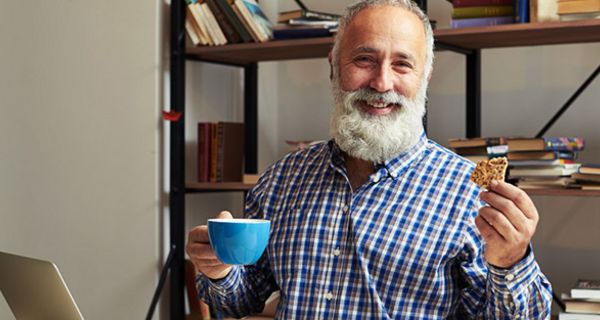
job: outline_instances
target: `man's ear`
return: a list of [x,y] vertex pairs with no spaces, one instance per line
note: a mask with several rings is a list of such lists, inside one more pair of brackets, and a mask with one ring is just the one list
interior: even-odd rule
[[330,68],[330,73],[329,77],[331,81],[333,78],[333,73],[332,56],[332,51],[329,51],[328,55],[328,59]]

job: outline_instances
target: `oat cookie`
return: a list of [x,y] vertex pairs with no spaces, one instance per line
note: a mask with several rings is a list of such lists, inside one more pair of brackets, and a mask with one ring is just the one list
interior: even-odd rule
[[500,157],[478,162],[476,168],[469,179],[483,188],[488,189],[489,184],[494,180],[504,181],[505,176],[508,162],[506,157]]

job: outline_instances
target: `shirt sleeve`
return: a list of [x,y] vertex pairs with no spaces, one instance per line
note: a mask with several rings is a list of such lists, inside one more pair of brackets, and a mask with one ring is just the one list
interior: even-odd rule
[[[261,312],[268,297],[275,291],[279,289],[272,274],[269,262],[268,247],[259,260],[255,265],[240,266],[235,265],[225,278],[218,280],[211,280],[200,274],[196,278],[196,285],[198,292],[198,298],[209,305],[212,317],[219,318],[230,316],[238,318]],[[263,218],[260,204],[262,195],[267,185],[269,171],[267,171],[256,185],[247,195],[245,215],[249,218]]]
[[462,286],[461,295],[456,314],[457,319],[471,318],[484,319],[549,319],[552,299],[552,291],[551,284],[541,271],[534,257],[533,251],[530,247],[525,257],[510,269],[500,269],[488,264],[483,257],[484,241],[474,223],[468,223],[467,231],[459,270]]

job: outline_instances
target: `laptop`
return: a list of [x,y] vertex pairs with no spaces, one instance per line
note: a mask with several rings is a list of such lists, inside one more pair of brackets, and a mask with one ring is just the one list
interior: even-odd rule
[[25,319],[30,320],[43,319],[82,320],[83,318],[58,269],[52,262],[25,257],[7,253],[0,251],[0,289],[12,312],[17,320]]

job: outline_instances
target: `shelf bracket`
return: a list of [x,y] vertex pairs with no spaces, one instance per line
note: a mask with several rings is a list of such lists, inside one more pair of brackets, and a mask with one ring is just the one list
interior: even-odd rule
[[572,104],[597,76],[600,72],[600,64],[598,66],[573,94],[557,112],[536,135],[536,137],[542,137],[551,127],[562,115]]

